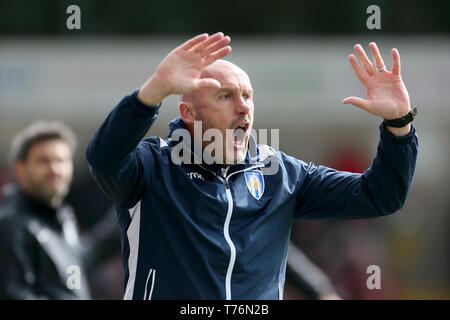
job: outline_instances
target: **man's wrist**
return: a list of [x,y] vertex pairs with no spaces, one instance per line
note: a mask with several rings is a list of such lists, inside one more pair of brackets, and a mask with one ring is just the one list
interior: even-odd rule
[[386,126],[385,127],[387,130],[396,136],[401,137],[399,136],[403,136],[407,134],[411,131],[411,123],[408,123],[406,126],[399,128],[392,127]]
[[396,128],[402,128],[413,121],[417,113],[417,108],[415,105],[413,108],[409,108],[409,112],[404,112],[399,116],[392,118],[384,118],[384,123],[387,127]]
[[137,97],[140,101],[146,105],[151,106],[156,106],[160,104],[169,94],[165,90],[163,85],[153,76],[148,79],[146,83],[141,87],[138,93]]

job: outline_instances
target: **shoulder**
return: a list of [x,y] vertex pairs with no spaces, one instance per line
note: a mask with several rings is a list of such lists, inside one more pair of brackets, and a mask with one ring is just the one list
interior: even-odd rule
[[[23,250],[24,248],[28,248],[27,254],[30,254],[36,250],[37,240],[29,231],[28,226],[31,220],[28,215],[23,212],[19,205],[5,206],[3,200],[0,206],[0,237],[1,241],[0,248],[1,253],[9,252],[9,250]],[[11,205],[11,202],[7,203]]]
[[271,162],[273,166],[273,162],[277,161],[279,166],[283,169],[289,171],[296,170],[296,171],[305,169],[310,165],[303,161],[292,156],[288,155],[282,151],[276,150],[272,147],[267,145],[262,144],[258,144],[258,160],[266,164],[266,165]]
[[148,160],[156,160],[160,158],[165,158],[170,152],[171,148],[167,142],[167,141],[157,136],[153,136],[140,141],[136,149],[136,153],[137,155],[143,163],[152,163]]
[[277,151],[272,147],[268,145],[262,144],[258,144],[258,160],[262,162],[263,162],[270,158],[271,157],[276,157],[279,155],[279,151]]
[[2,192],[2,196],[0,200],[0,222],[6,222],[12,219],[20,213],[18,194],[17,187],[8,185],[3,188]]
[[138,145],[138,149],[142,151],[147,150],[157,151],[161,151],[164,149],[169,149],[170,147],[167,141],[159,137],[155,136],[141,140]]
[[6,238],[10,239],[15,238],[25,230],[25,226],[23,222],[23,218],[19,209],[11,200],[7,199],[8,200],[2,199],[0,206],[0,237],[3,242]]

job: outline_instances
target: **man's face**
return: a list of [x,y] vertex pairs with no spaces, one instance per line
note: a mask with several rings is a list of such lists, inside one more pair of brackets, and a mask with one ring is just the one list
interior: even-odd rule
[[21,188],[27,193],[47,204],[52,207],[56,207],[60,205],[63,199],[68,193],[73,173],[72,151],[65,141],[55,139],[38,142],[32,145],[28,153],[27,158],[23,161],[19,160],[16,164],[18,178]]
[[[243,161],[245,159],[249,138],[253,123],[254,106],[253,101],[253,90],[249,78],[245,72],[231,63],[223,60],[217,62],[210,66],[202,72],[202,78],[208,77],[218,80],[221,84],[221,89],[202,89],[195,92],[193,96],[193,103],[197,112],[196,121],[201,120],[203,132],[211,128],[217,129],[222,133],[224,150],[224,155],[222,163],[233,164]],[[209,144],[211,142],[204,142],[203,147]],[[227,128],[229,132],[227,136]]]

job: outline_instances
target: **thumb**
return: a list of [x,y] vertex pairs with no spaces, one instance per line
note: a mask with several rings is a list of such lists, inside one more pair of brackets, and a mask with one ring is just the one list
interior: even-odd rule
[[370,102],[367,100],[362,98],[356,97],[347,97],[343,101],[342,100],[343,104],[351,104],[361,108],[367,111],[370,107]]
[[212,78],[205,78],[203,79],[196,79],[195,81],[195,85],[196,89],[209,88],[219,88],[221,87],[221,83],[217,80]]

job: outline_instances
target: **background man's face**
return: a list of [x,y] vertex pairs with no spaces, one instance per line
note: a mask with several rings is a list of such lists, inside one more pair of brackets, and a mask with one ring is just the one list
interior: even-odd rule
[[19,182],[24,191],[52,206],[58,206],[63,199],[67,194],[69,190],[73,172],[72,152],[69,146],[64,141],[56,139],[39,141],[32,145],[25,161],[17,161],[18,170],[17,171]]
[[[197,120],[201,120],[203,132],[211,128],[215,128],[221,131],[223,136],[224,156],[226,156],[222,163],[227,159],[234,159],[233,163],[238,163],[245,159],[250,133],[253,123],[254,104],[253,103],[253,92],[250,80],[246,73],[229,62],[222,61],[211,66],[202,73],[202,77],[210,77],[216,79],[222,84],[221,89],[202,89],[195,93],[194,105],[196,106],[197,114]],[[241,127],[244,134],[238,135],[234,137],[230,135],[226,137],[226,130],[230,129],[234,131]],[[204,146],[210,142],[204,142]]]

